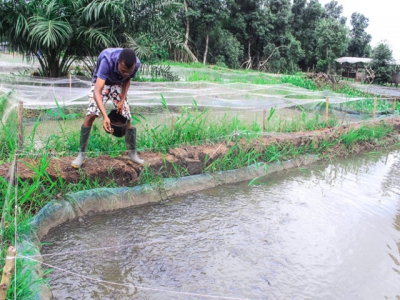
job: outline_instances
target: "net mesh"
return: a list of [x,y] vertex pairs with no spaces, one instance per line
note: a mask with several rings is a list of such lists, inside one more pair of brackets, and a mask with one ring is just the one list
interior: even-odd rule
[[[288,84],[276,84],[276,75],[257,72],[242,72],[224,69],[204,69],[173,67],[172,71],[180,77],[179,82],[132,82],[128,94],[129,103],[138,132],[150,132],[154,130],[173,130],[180,123],[196,116],[192,114],[182,114],[183,109],[207,111],[202,117],[207,119],[207,123],[216,122],[224,123],[240,120],[241,124],[232,129],[245,131],[262,132],[305,130],[313,129],[304,125],[317,117],[319,123],[325,116],[327,99],[329,99],[329,115],[330,125],[335,125],[334,120],[344,122],[370,118],[376,104],[376,116],[397,112],[392,99],[381,98],[374,105],[374,99],[366,97],[351,97],[328,90],[314,91]],[[13,57],[5,63],[8,68],[19,70],[18,74],[11,72],[0,74],[0,94],[7,95],[7,101],[1,121],[6,125],[9,115],[16,111],[19,102],[23,102],[23,124],[25,128],[24,137],[34,134],[33,138],[36,147],[42,146],[49,137],[57,135],[66,135],[78,132],[83,121],[88,102],[88,93],[92,84],[90,78],[72,75],[68,77],[56,78],[44,78],[29,76],[29,71],[24,69],[37,67],[36,63],[18,65]],[[109,100],[105,108],[109,111],[113,107]],[[227,135],[231,132],[221,132],[221,136]],[[299,126],[295,123],[303,123],[304,126]],[[146,149],[150,149],[152,145],[147,145]],[[101,127],[101,123],[97,121],[98,126]]]

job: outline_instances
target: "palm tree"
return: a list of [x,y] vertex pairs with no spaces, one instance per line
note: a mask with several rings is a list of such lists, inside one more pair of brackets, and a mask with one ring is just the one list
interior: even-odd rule
[[54,77],[64,76],[68,74],[71,64],[77,60],[83,60],[90,69],[94,68],[95,59],[101,50],[108,47],[131,46],[136,50],[139,57],[144,58],[150,55],[152,49],[143,45],[144,36],[151,36],[153,42],[172,47],[179,47],[184,44],[183,39],[178,30],[168,25],[173,23],[174,16],[180,5],[173,1],[157,0],[39,0],[35,1],[15,0],[0,0],[0,39],[9,43],[10,49],[23,53],[34,53],[40,64],[40,72],[43,76]]

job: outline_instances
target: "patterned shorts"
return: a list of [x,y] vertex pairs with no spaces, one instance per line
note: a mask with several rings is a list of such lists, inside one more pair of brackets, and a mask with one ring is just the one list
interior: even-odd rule
[[[108,100],[112,100],[114,107],[116,108],[118,103],[119,103],[122,90],[122,85],[105,85],[101,93],[104,106]],[[90,91],[89,96],[89,104],[86,115],[96,114],[98,117],[101,113],[94,98],[94,89],[95,85],[93,84]],[[129,106],[128,101],[128,97],[126,96],[124,103],[122,115],[129,120],[131,119],[131,115]]]

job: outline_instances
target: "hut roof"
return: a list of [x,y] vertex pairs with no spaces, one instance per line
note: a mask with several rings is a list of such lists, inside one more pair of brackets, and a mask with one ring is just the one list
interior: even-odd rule
[[368,58],[350,57],[340,57],[342,58],[338,58],[337,57],[336,62],[343,64],[341,63],[351,63],[349,64],[356,63],[360,63],[358,62],[366,63],[370,63],[372,62],[372,58]]

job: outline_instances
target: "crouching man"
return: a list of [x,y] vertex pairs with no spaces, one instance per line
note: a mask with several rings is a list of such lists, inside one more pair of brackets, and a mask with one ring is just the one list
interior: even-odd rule
[[86,157],[86,152],[92,124],[97,117],[101,114],[103,117],[103,128],[108,133],[112,133],[110,121],[105,109],[105,103],[110,99],[116,108],[118,114],[122,114],[127,119],[125,140],[128,151],[129,160],[138,164],[142,164],[145,162],[137,156],[136,145],[136,128],[131,126],[131,115],[127,95],[130,85],[131,78],[134,78],[140,65],[140,61],[133,50],[128,48],[110,48],[104,50],[100,53],[92,79],[92,86],[89,95],[89,104],[84,122],[81,128],[80,143],[80,150],[78,155],[74,161],[70,165],[75,168],[80,168],[84,162]]

